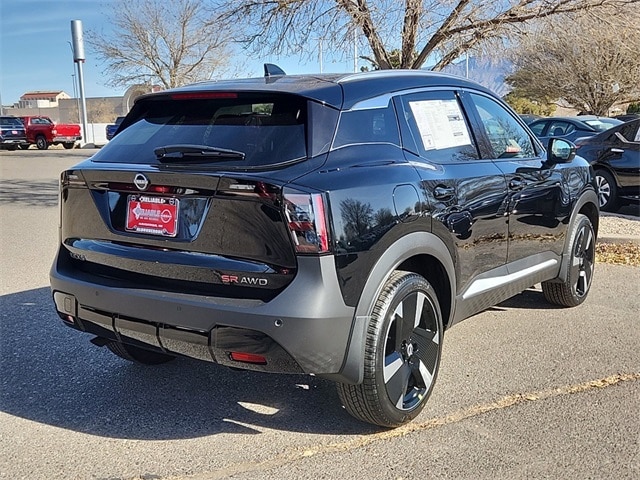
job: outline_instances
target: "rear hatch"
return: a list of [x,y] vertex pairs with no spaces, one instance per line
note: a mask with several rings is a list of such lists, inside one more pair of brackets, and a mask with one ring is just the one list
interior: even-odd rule
[[[149,288],[181,293],[195,293],[220,297],[268,300],[278,294],[295,277],[298,254],[321,254],[328,250],[323,194],[290,187],[291,180],[321,166],[335,127],[338,111],[296,95],[254,93],[212,92],[150,96],[137,103],[119,134],[95,156],[62,175],[61,216],[61,267],[75,270],[77,275],[92,276],[91,280],[131,288]],[[309,128],[310,118],[319,115],[323,121],[321,128]]]
[[2,142],[10,143],[27,141],[24,126],[18,117],[0,117],[0,137]]

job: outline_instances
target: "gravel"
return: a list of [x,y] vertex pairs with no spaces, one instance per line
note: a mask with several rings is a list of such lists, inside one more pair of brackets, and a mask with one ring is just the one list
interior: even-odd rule
[[600,217],[600,224],[598,233],[598,237],[635,237],[640,238],[640,217],[637,217],[626,215],[601,212]]

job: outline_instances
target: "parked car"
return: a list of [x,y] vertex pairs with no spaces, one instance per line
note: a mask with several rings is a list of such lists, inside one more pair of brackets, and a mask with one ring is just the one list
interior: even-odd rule
[[28,142],[22,145],[23,148],[28,148],[30,144],[35,144],[39,150],[44,150],[48,149],[49,145],[55,145],[62,144],[65,149],[73,149],[82,138],[80,125],[74,124],[55,124],[49,117],[43,116],[24,116],[20,118],[25,128]]
[[529,125],[533,122],[543,117],[533,114],[519,114],[520,118],[528,125]]
[[118,116],[115,121],[114,124],[110,124],[106,125],[105,129],[106,133],[106,138],[110,141],[115,135],[120,125],[124,119],[126,117],[122,116]]
[[0,148],[10,150],[16,150],[18,147],[26,142],[26,135],[24,126],[18,117],[11,116],[0,116]]
[[631,120],[640,119],[640,113],[629,113],[631,114],[627,114],[617,115],[612,118],[625,122],[627,122]]
[[60,246],[50,274],[55,308],[66,325],[96,336],[92,341],[133,362],[156,364],[184,355],[232,367],[267,372],[315,374],[334,381],[346,410],[360,420],[387,427],[402,425],[419,414],[432,390],[440,364],[444,330],[540,282],[545,298],[553,304],[576,307],[586,299],[592,283],[599,203],[591,167],[567,140],[553,139],[547,152],[516,114],[489,90],[462,78],[421,71],[381,71],[346,75],[287,76],[270,74],[267,78],[208,82],[138,97],[115,138],[92,157],[61,174]]
[[619,124],[623,123],[622,121],[605,117],[599,117],[588,115],[583,115],[574,117],[549,117],[537,120],[529,124],[530,129],[545,145],[551,137],[562,138],[573,142],[578,138],[597,134]]
[[577,139],[576,146],[580,155],[590,162],[595,171],[599,194],[599,205],[601,210],[608,211],[614,211],[624,203],[638,203],[640,199],[640,117],[612,128],[602,133],[589,137]]

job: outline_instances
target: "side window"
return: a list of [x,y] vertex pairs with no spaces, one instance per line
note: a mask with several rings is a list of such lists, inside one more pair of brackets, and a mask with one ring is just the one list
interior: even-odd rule
[[437,163],[455,163],[478,159],[479,155],[469,125],[459,101],[453,91],[434,91],[406,95],[401,98],[402,118],[406,123],[418,154],[425,159]]
[[470,94],[475,105],[487,137],[493,149],[494,154],[494,158],[530,158],[536,156],[536,151],[533,143],[528,133],[520,124],[505,108],[495,101],[487,97],[475,94]]
[[575,126],[566,122],[562,121],[553,121],[550,125],[549,131],[548,132],[548,136],[562,136],[567,135],[575,131]]
[[542,136],[543,131],[545,127],[547,124],[547,122],[540,122],[533,125],[531,125],[530,128],[533,132],[534,134],[538,136]]
[[333,148],[338,148],[343,146],[360,144],[375,143],[390,143],[400,146],[398,127],[395,112],[391,103],[385,108],[381,108],[347,111],[341,113]]
[[[619,130],[620,135],[625,138],[626,142],[640,142],[640,122],[635,122],[624,126],[624,127]],[[611,140],[615,140],[615,135],[611,135]]]

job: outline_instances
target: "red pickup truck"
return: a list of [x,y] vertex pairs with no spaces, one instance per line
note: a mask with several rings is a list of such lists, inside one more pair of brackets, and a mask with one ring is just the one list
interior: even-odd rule
[[47,149],[51,144],[55,145],[62,144],[66,150],[74,147],[77,141],[82,140],[80,125],[74,124],[54,124],[51,119],[45,116],[25,116],[20,118],[25,127],[28,144],[21,145],[22,148],[28,148],[30,144],[36,144],[37,148],[41,150]]

